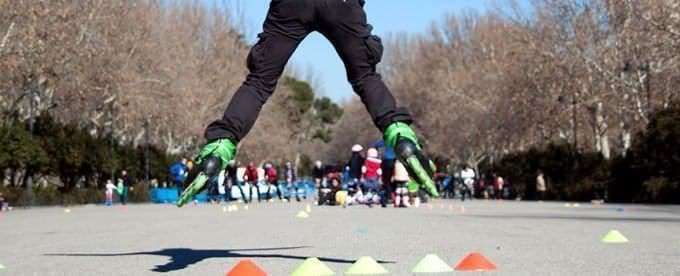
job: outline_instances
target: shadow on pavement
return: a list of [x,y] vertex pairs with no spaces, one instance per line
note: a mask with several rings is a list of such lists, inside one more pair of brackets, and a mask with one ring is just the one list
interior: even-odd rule
[[[270,251],[309,248],[309,246],[299,246],[296,247],[260,248],[248,249],[233,249],[229,250],[207,249],[174,248],[164,249],[156,251],[120,253],[102,253],[80,254],[43,254],[46,256],[62,256],[85,257],[109,257],[139,255],[148,255],[165,256],[171,258],[168,263],[156,266],[152,271],[157,272],[168,272],[180,270],[209,258],[274,258],[303,260],[311,256],[286,255],[282,254],[262,254],[236,253],[247,251]],[[341,259],[325,257],[317,257],[320,261],[335,263],[352,263],[356,260]],[[395,263],[392,261],[384,261],[378,260],[379,263]]]
[[514,215],[508,214],[498,215],[476,214],[474,215],[465,215],[468,217],[484,218],[493,219],[540,219],[563,220],[580,220],[603,221],[622,221],[645,222],[680,222],[680,218],[660,217],[614,217],[592,216],[576,216],[554,215]]

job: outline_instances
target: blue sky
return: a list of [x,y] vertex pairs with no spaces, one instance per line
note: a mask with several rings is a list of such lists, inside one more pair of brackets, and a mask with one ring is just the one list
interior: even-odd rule
[[[434,22],[440,22],[446,14],[457,14],[472,10],[476,10],[482,12],[493,5],[493,0],[368,0],[365,7],[369,24],[374,25],[373,33],[383,37],[390,33],[404,32],[413,33],[423,32]],[[328,41],[317,33],[312,33],[305,39],[292,57],[289,63],[301,77],[305,77],[308,70],[313,71],[320,94],[328,96],[335,100],[348,100],[353,94],[351,87],[346,80],[343,64]],[[232,10],[239,9],[245,16],[244,26],[247,39],[251,43],[255,43],[257,34],[261,31],[261,25],[265,17],[269,4],[269,0],[225,0],[225,4]]]

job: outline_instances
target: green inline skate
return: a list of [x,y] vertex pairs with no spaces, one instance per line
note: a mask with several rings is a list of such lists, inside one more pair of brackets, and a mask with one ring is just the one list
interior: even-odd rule
[[177,206],[181,207],[192,200],[191,199],[203,189],[208,180],[218,175],[220,171],[224,170],[226,167],[228,162],[234,158],[236,146],[237,145],[228,139],[219,139],[207,143],[201,150],[195,160],[195,167],[193,171],[189,173],[188,181],[190,181],[190,185],[186,188],[180,196],[177,202]]
[[384,138],[387,146],[393,148],[398,158],[405,166],[411,178],[417,182],[433,197],[438,197],[439,195],[432,177],[434,176],[434,164],[424,153],[420,144],[419,144],[415,133],[408,124],[400,122],[395,122],[386,128],[384,134]]

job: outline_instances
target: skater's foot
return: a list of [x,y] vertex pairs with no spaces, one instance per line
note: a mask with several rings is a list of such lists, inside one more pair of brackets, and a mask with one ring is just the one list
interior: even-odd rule
[[209,142],[202,148],[195,160],[197,170],[191,171],[187,180],[191,183],[184,191],[178,200],[177,206],[181,207],[203,189],[207,180],[217,175],[220,171],[225,169],[229,161],[233,159],[236,147],[235,143],[228,139],[218,139]]
[[385,140],[388,146],[393,148],[397,154],[400,162],[406,167],[410,177],[420,184],[428,193],[434,197],[440,196],[432,179],[434,172],[434,165],[430,159],[426,156],[421,147],[414,132],[407,123],[396,122],[388,126],[384,132]]

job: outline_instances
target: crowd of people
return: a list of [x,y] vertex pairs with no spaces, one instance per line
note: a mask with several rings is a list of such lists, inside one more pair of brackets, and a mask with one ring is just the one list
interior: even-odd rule
[[[292,162],[286,162],[281,166],[269,161],[257,163],[252,161],[243,166],[235,160],[230,161],[225,169],[208,181],[206,186],[208,199],[213,202],[240,200],[246,203],[254,201],[272,201],[277,199],[281,201],[304,200],[308,195],[307,183],[312,183],[314,188],[309,194],[318,205],[340,205],[344,206],[361,205],[386,207],[390,205],[399,208],[417,206],[428,199],[428,195],[421,190],[418,184],[410,179],[406,167],[398,161],[392,151],[379,144],[365,149],[359,144],[352,146],[348,160],[332,164],[317,160],[314,164],[308,182],[298,179],[296,168]],[[461,169],[437,170],[434,179],[442,197],[449,198],[459,198],[463,200],[475,198],[506,199],[512,194],[508,180],[492,172],[480,175],[470,165],[463,165]],[[193,167],[191,160],[183,159],[171,166],[170,173],[178,194],[182,193],[188,173]],[[236,196],[231,193],[234,188]]]

